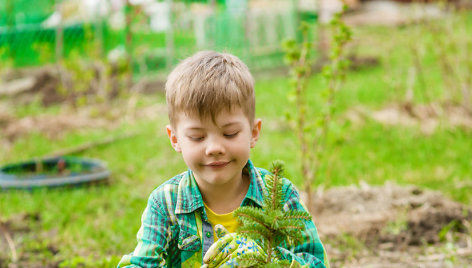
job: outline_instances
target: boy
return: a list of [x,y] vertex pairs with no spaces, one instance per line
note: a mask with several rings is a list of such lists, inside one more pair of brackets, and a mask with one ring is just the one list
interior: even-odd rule
[[[211,245],[218,239],[213,227],[218,224],[223,225],[230,233],[225,239],[232,239],[237,226],[237,221],[231,213],[240,206],[261,206],[264,187],[264,177],[268,174],[266,170],[255,168],[249,159],[250,149],[256,145],[261,129],[261,119],[255,119],[255,106],[254,81],[246,65],[236,57],[229,54],[210,51],[202,51],[184,60],[171,73],[166,84],[166,95],[170,125],[166,128],[172,147],[181,154],[189,170],[170,179],[152,192],[142,218],[142,225],[137,235],[138,245],[132,254],[123,256],[118,267],[201,267],[205,256],[205,263],[215,267],[221,265],[237,265],[232,258],[236,243],[207,252]],[[305,221],[304,240],[294,248],[295,255],[287,249],[279,247],[284,258],[295,263],[312,267],[324,267],[328,265],[325,252],[312,221]],[[287,179],[284,186],[285,200],[284,210],[305,210],[299,199],[298,191]],[[246,252],[254,252],[254,247],[242,249]]]

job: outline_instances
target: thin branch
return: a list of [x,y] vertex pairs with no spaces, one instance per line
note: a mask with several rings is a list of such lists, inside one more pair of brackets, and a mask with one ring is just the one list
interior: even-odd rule
[[303,227],[297,226],[281,226],[283,227],[279,227],[279,229],[294,229],[303,230]]
[[272,191],[271,195],[272,203],[272,208],[275,209],[278,201],[276,198],[277,188],[278,180],[279,176],[278,172],[275,172],[273,180]]
[[115,142],[119,140],[130,138],[135,136],[139,134],[139,132],[131,132],[129,133],[125,133],[124,135],[113,137],[108,137],[102,140],[82,144],[75,147],[63,149],[49,154],[45,156],[44,157],[44,158],[48,158],[59,157],[64,155],[68,155],[77,153],[85,151],[91,148],[111,143]]
[[0,222],[0,230],[5,238],[10,249],[11,254],[12,258],[12,262],[15,263],[18,261],[17,253],[16,250],[15,245],[9,233],[5,227],[3,222]]
[[276,221],[279,219],[301,219],[310,220],[311,218],[311,216],[306,216],[300,215],[298,216],[286,216],[280,217],[282,216],[277,216],[273,219]]

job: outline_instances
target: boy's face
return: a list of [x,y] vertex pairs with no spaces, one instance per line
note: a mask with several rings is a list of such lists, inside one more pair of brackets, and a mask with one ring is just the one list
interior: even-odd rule
[[172,145],[177,152],[181,152],[186,165],[193,171],[196,179],[200,187],[206,187],[230,185],[237,182],[242,179],[242,169],[248,161],[250,153],[250,149],[254,147],[258,139],[261,127],[261,120],[257,118],[252,126],[240,107],[236,107],[230,111],[223,110],[217,115],[214,123],[210,118],[203,120],[197,116],[188,116],[183,113],[179,114],[176,125],[173,127],[167,125],[167,131]]

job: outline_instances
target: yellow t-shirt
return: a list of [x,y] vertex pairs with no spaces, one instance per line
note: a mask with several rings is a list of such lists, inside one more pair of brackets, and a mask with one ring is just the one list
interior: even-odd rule
[[[232,212],[225,214],[218,214],[214,212],[204,203],[206,211],[207,216],[209,221],[213,227],[217,224],[221,224],[222,225],[231,233],[235,232],[238,225],[238,223],[237,219],[233,216],[233,212]],[[218,239],[215,230],[213,230],[214,239],[215,243]]]

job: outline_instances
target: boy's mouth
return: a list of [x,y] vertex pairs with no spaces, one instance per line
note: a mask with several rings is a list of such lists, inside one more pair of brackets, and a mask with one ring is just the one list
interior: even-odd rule
[[224,167],[231,162],[227,161],[229,162],[221,161],[216,161],[205,165],[205,166],[213,168],[220,168]]

